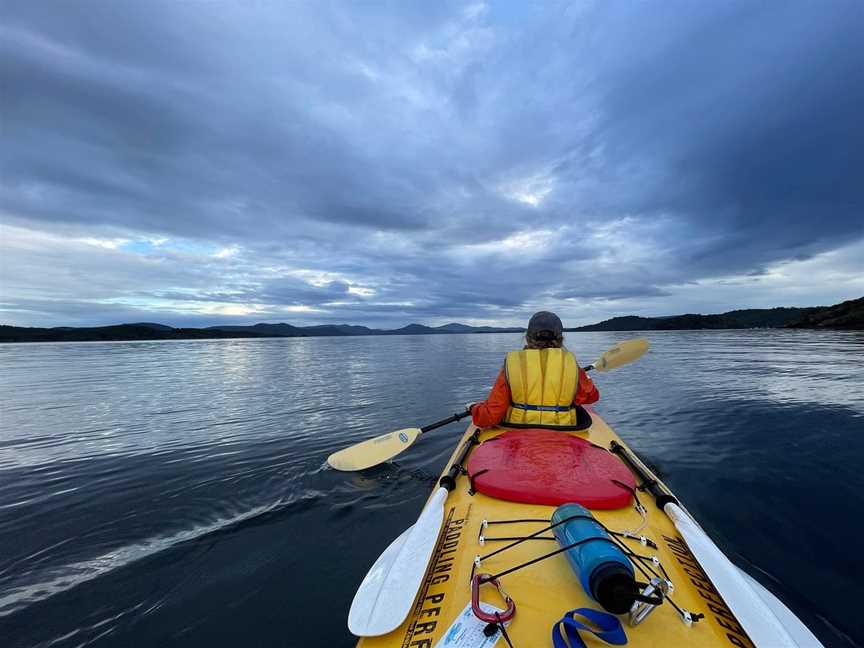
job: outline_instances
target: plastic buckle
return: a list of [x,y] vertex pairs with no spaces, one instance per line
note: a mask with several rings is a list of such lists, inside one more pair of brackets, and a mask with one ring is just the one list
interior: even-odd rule
[[[479,619],[484,622],[497,624],[509,621],[514,617],[516,610],[516,605],[512,598],[505,592],[498,579],[493,578],[490,574],[480,573],[473,576],[471,584],[471,605],[473,614]],[[482,610],[480,603],[480,596],[479,592],[480,586],[487,583],[494,585],[499,594],[506,604],[507,608],[504,612],[498,613],[488,613]]]

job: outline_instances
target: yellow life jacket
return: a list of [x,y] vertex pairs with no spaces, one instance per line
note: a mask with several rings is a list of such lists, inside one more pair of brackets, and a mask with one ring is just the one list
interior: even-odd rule
[[579,429],[577,408],[572,405],[578,387],[579,369],[575,356],[564,348],[530,349],[508,352],[505,363],[505,374],[511,393],[511,403],[501,424],[508,427],[536,427],[560,429]]

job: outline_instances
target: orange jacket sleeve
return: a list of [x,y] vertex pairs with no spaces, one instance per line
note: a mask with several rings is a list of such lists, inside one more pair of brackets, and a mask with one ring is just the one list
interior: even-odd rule
[[[502,368],[486,400],[472,406],[471,411],[474,425],[482,428],[489,427],[499,424],[503,419],[511,402],[511,392],[506,380],[504,369]],[[579,382],[576,394],[572,403],[578,405],[590,404],[599,400],[599,392],[593,382],[584,370],[580,368]]]
[[494,426],[502,421],[511,402],[511,392],[506,380],[503,366],[485,402],[476,403],[471,409],[473,424],[482,428]]
[[580,368],[579,371],[579,381],[577,391],[573,401],[574,404],[581,405],[591,404],[599,400],[600,395],[598,390],[586,372]]

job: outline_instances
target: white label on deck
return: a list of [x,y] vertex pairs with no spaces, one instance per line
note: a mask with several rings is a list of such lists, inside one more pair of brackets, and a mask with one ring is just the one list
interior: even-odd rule
[[[486,637],[483,631],[488,624],[474,616],[469,602],[444,635],[435,646],[435,648],[492,648],[501,636],[500,630],[490,637]],[[489,604],[481,602],[480,606],[483,611],[488,613],[503,612],[504,610]]]

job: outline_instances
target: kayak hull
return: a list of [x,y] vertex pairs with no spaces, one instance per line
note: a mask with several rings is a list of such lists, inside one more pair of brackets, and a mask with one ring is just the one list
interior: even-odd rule
[[[469,478],[462,476],[444,503],[444,522],[419,591],[403,594],[414,599],[408,615],[398,628],[382,636],[360,638],[357,648],[456,648],[471,643],[460,643],[459,634],[465,632],[466,609],[471,599],[471,577],[475,568],[475,557],[485,555],[510,543],[495,538],[527,536],[546,527],[542,522],[494,523],[511,520],[550,519],[555,506],[506,501],[478,493],[471,494]],[[609,529],[637,531],[657,544],[656,549],[641,545],[638,540],[624,540],[625,544],[638,554],[657,557],[675,587],[670,596],[679,608],[705,617],[689,625],[669,602],[659,606],[638,626],[628,626],[626,614],[621,616],[629,645],[635,648],[666,648],[670,646],[747,647],[755,645],[711,581],[668,516],[658,508],[647,494],[638,494],[647,514],[645,522],[632,504],[616,510],[592,510],[593,515]],[[506,629],[515,648],[551,645],[552,626],[567,612],[576,608],[601,609],[584,591],[563,553],[503,576],[500,583],[516,604],[516,614]],[[528,541],[482,561],[476,571],[495,574],[558,549],[558,543],[549,539]],[[592,412],[593,425],[587,430],[567,433],[608,449],[612,441],[625,445],[598,414]],[[506,606],[491,587],[485,586],[482,600],[502,609]],[[503,433],[503,428],[490,428],[479,431],[481,443]],[[469,425],[462,440],[467,440],[477,429]],[[797,620],[775,597],[770,598],[793,619]],[[505,646],[503,638],[497,643],[488,642],[474,645]],[[446,468],[455,460],[461,441]],[[551,531],[541,535],[552,538]]]

